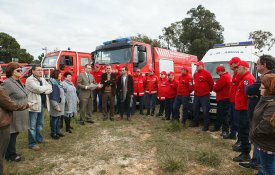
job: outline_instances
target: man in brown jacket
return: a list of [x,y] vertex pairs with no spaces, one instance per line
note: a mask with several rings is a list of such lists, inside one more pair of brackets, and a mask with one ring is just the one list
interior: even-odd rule
[[[0,139],[1,137],[0,146],[0,175],[4,174],[3,169],[3,162],[6,151],[7,148],[9,143],[10,137],[10,124],[12,120],[12,111],[24,110],[32,106],[32,103],[30,103],[19,105],[17,104],[13,101],[10,98],[6,93],[4,89],[0,86]],[[0,76],[1,78],[2,70],[1,65],[0,67]]]

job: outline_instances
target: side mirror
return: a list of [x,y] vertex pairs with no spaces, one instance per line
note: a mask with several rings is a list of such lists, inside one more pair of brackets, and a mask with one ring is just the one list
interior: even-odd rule
[[141,52],[146,52],[146,47],[144,46],[138,46],[138,51]]

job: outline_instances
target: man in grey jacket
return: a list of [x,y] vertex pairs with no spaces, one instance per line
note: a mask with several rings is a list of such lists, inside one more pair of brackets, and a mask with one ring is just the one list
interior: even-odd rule
[[29,119],[30,127],[28,131],[28,144],[29,148],[36,151],[40,150],[40,148],[37,144],[44,142],[44,140],[41,134],[44,124],[44,114],[43,109],[46,103],[46,95],[51,93],[52,91],[52,86],[43,78],[42,77],[42,70],[41,66],[32,66],[32,74],[26,81],[26,89],[28,96],[28,101],[34,103],[34,105],[30,108],[29,113]]
[[92,74],[90,73],[91,71],[91,65],[87,64],[86,63],[84,72],[79,75],[77,79],[77,84],[79,92],[80,108],[80,124],[84,126],[84,122],[93,123],[94,123],[92,119],[92,114],[93,108],[92,110],[93,104],[93,94],[92,90],[96,89],[97,87],[101,89],[102,85],[96,83],[94,78]]

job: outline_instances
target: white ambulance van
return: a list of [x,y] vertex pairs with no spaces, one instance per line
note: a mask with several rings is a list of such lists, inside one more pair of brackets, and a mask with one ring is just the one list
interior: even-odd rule
[[[253,77],[257,77],[256,66],[256,61],[257,61],[259,57],[258,55],[260,54],[259,50],[255,48],[252,41],[249,41],[245,42],[232,43],[220,44],[215,44],[213,48],[213,49],[208,50],[206,54],[204,56],[201,61],[205,63],[205,69],[209,71],[212,75],[215,82],[219,77],[219,75],[217,75],[215,70],[217,66],[222,65],[226,68],[226,71],[230,73],[233,77],[233,73],[228,63],[226,63],[234,57],[238,57],[242,60],[247,61],[250,65],[250,72],[255,76]],[[215,115],[217,111],[216,94],[215,92],[211,92],[210,96],[210,100],[211,108],[209,112]]]

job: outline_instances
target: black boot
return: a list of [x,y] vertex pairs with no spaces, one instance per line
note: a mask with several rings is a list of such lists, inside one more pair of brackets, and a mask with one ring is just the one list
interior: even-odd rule
[[65,121],[66,132],[71,133],[72,133],[71,129],[70,128],[70,118],[67,118],[66,116]]
[[155,109],[152,109],[151,114],[151,116],[154,116]]
[[233,157],[233,161],[238,162],[246,162],[250,161],[251,157],[250,157],[249,153],[241,153],[240,155],[234,158]]
[[150,109],[147,109],[146,117],[147,116],[151,115],[150,114]]

